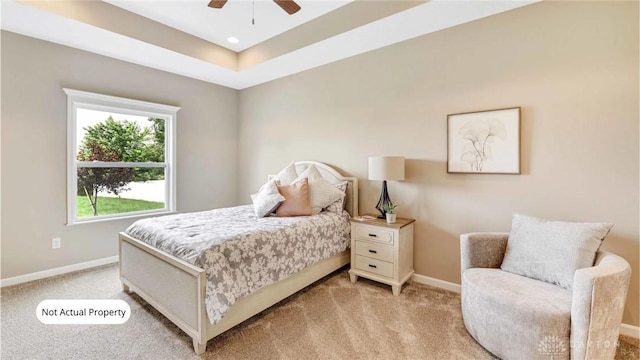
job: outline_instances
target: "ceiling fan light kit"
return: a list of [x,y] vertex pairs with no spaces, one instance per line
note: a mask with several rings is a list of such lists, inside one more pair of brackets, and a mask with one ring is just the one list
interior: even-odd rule
[[[274,2],[290,15],[297,13],[301,8],[295,1],[291,0],[273,0]],[[209,7],[219,9],[223,7],[227,2],[227,0],[211,0],[208,5]]]

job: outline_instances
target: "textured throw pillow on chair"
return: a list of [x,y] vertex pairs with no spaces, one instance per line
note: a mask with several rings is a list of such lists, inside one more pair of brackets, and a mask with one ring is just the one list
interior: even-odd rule
[[609,223],[588,223],[553,221],[518,214],[514,214],[510,233],[501,269],[505,271],[558,285],[571,290],[574,276],[576,270],[594,265],[596,254],[602,242],[613,226]]

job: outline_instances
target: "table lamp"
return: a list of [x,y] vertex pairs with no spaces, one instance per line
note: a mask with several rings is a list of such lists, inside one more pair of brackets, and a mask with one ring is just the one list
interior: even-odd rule
[[376,207],[382,215],[377,218],[385,218],[386,214],[384,207],[391,202],[387,189],[387,180],[405,180],[405,161],[404,157],[390,156],[374,156],[368,158],[368,180],[374,180],[383,181],[381,195]]

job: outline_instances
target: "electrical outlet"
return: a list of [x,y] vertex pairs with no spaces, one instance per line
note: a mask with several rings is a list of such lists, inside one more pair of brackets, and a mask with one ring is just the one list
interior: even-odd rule
[[51,246],[52,244],[52,249],[57,249],[61,247],[61,238],[53,238],[52,241]]

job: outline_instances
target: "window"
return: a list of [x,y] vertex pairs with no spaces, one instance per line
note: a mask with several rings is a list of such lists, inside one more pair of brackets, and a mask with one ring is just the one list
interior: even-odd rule
[[175,137],[174,133],[177,107],[85,92],[65,88],[68,100],[68,159],[67,194],[68,224],[141,215],[175,211]]

